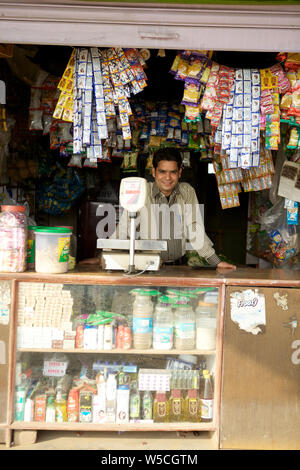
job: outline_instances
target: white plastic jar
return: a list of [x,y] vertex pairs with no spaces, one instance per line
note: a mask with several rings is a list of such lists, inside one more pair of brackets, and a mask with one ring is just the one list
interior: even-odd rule
[[135,300],[133,304],[133,349],[150,349],[152,345],[153,321],[153,303],[151,299],[151,296],[142,294],[136,294]]
[[35,230],[35,271],[41,273],[64,273],[68,271],[68,267],[69,253],[71,230],[66,228],[56,227],[37,227]]
[[158,299],[155,309],[154,313],[153,334],[153,349],[160,350],[168,350],[172,349],[173,345],[173,313],[171,305],[167,303],[162,299]]
[[216,303],[212,303],[204,302],[200,301],[196,310],[196,349],[214,350],[216,347],[216,341],[217,319],[217,309],[218,305]]
[[174,313],[174,343],[175,349],[182,350],[191,350],[195,348],[196,326],[195,317],[195,313],[190,304],[178,304]]

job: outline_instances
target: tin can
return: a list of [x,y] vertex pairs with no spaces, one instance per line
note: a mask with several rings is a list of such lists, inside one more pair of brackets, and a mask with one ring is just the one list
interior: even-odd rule
[[75,344],[75,348],[83,348],[84,346],[84,326],[82,325],[78,325],[76,329]]

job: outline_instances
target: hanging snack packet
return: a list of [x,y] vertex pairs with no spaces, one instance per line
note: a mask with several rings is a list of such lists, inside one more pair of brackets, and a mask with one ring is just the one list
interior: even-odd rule
[[169,72],[174,75],[176,75],[181,58],[181,54],[179,53],[178,53],[175,58],[172,65],[170,70]]

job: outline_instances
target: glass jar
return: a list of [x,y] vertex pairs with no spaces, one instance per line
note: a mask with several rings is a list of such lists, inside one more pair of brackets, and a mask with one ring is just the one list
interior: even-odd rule
[[199,349],[211,350],[215,349],[216,345],[216,339],[217,317],[217,312],[218,304],[205,302],[200,301],[196,310],[196,348]]
[[188,350],[195,348],[195,336],[196,330],[195,313],[191,306],[187,304],[178,304],[174,313],[174,343],[175,349]]
[[150,296],[137,294],[135,300],[133,304],[133,349],[150,349],[152,344],[152,332],[153,328],[152,324],[153,318],[153,303]]
[[0,222],[0,272],[23,272],[26,270],[27,250],[27,224],[26,207],[17,205],[1,205]]

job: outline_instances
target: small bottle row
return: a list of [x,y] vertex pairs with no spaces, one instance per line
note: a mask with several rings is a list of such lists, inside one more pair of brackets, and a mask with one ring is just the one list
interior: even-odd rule
[[[95,362],[94,373],[88,372],[83,365],[79,374],[71,375],[67,369],[60,360],[56,359],[51,365],[48,361],[44,361],[43,369],[35,367],[22,371],[17,381],[15,393],[15,421],[56,423],[67,422],[96,423],[112,423],[147,422],[161,423],[174,422],[210,422],[213,418],[213,381],[210,372],[206,369],[171,370],[167,369],[145,369],[139,368],[134,364],[106,364]],[[54,370],[59,376],[53,375]]]

